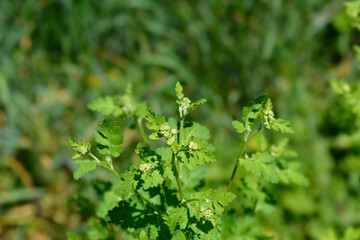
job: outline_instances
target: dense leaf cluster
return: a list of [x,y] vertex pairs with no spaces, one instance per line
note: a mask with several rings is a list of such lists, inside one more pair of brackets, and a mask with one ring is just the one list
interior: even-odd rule
[[[295,154],[286,149],[286,140],[271,149],[245,155],[245,147],[249,140],[266,129],[289,133],[293,132],[289,122],[274,117],[271,100],[261,95],[242,109],[242,121],[232,121],[236,131],[243,136],[240,157],[236,160],[227,191],[220,189],[199,189],[197,184],[187,182],[183,177],[207,164],[216,161],[214,154],[215,147],[209,143],[210,134],[207,128],[198,123],[185,121],[188,114],[207,101],[203,100],[193,103],[184,95],[182,86],[178,82],[175,88],[179,113],[179,120],[172,118],[167,119],[149,108],[143,109],[144,105],[133,100],[124,105],[124,101],[115,104],[115,99],[127,99],[123,97],[117,98],[104,97],[93,101],[88,107],[107,115],[94,134],[98,152],[103,156],[104,161],[92,154],[90,144],[70,138],[70,144],[75,151],[73,163],[78,164],[73,177],[78,179],[86,173],[102,166],[116,175],[117,179],[108,190],[103,192],[103,197],[96,214],[100,222],[92,220],[89,224],[89,237],[99,235],[105,238],[113,234],[105,226],[111,224],[118,225],[131,236],[138,239],[212,239],[229,238],[231,234],[242,239],[266,239],[261,227],[253,226],[253,218],[235,212],[227,207],[236,197],[231,188],[239,165],[253,175],[242,179],[243,184],[240,188],[240,194],[253,204],[255,213],[257,204],[267,199],[267,192],[260,188],[252,188],[263,181],[289,183],[307,185],[307,180],[299,171],[299,164],[295,162],[288,163],[285,158]],[[151,132],[148,138],[153,141],[149,144],[147,138],[143,135],[144,145],[139,143],[135,150],[139,160],[126,171],[120,174],[115,171],[112,160],[119,157],[123,150],[123,137],[118,122],[109,115],[116,116],[122,115],[135,121],[141,133],[144,133],[140,119],[145,118],[147,127]],[[246,230],[242,225],[229,226],[229,222],[235,220],[247,224]],[[119,111],[132,108],[131,112]],[[153,150],[152,144],[159,146]],[[76,236],[69,233],[69,238]]]

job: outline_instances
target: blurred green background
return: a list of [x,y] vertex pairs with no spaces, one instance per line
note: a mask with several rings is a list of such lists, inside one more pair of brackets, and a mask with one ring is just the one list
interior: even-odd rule
[[[72,178],[71,152],[66,139],[70,136],[90,138],[102,117],[87,109],[87,104],[97,97],[123,94],[129,82],[133,86],[134,96],[145,101],[157,111],[169,116],[177,115],[173,88],[177,81],[182,82],[188,95],[194,100],[206,98],[209,102],[190,117],[211,129],[213,143],[217,149],[217,162],[208,169],[207,180],[214,185],[225,185],[230,174],[229,169],[238,153],[237,138],[230,121],[239,118],[242,106],[261,93],[267,93],[274,103],[278,115],[292,122],[296,133],[289,140],[290,147],[298,152],[298,158],[303,164],[302,170],[310,182],[309,187],[277,186],[273,188],[274,210],[258,218],[266,233],[274,235],[276,239],[320,239],[332,234],[342,235],[348,227],[360,227],[360,116],[344,98],[331,89],[330,80],[346,78],[349,83],[358,84],[358,64],[353,46],[359,42],[359,33],[352,25],[352,21],[344,10],[343,1],[325,0],[176,0],[170,1],[130,0],[0,0],[0,239],[30,239],[34,240],[65,239],[67,230],[83,228],[94,210],[81,196],[88,196],[96,202],[95,194],[88,182],[95,178],[108,179],[101,171],[76,183]],[[135,144],[140,138],[135,130],[125,130],[125,146],[124,161],[115,163],[118,170],[125,170],[135,158],[133,152]]]

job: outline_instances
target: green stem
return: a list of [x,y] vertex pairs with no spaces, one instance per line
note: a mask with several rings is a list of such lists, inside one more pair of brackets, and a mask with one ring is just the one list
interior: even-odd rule
[[179,143],[180,147],[183,145],[183,141],[182,143],[183,137],[183,132],[184,122],[184,118],[181,118],[180,123],[179,139]]
[[90,156],[98,163],[102,162],[94,155],[90,152],[89,151],[89,156]]
[[147,148],[148,147],[149,149],[149,144],[143,128],[142,123],[142,118],[138,118],[136,121],[136,124],[138,128],[144,142]]
[[196,198],[194,199],[190,199],[185,201],[184,204],[186,204],[190,202],[196,201],[200,201],[201,200]]
[[239,166],[239,159],[242,158],[243,154],[244,154],[244,150],[246,146],[247,142],[245,140],[242,145],[240,153],[238,158],[236,159],[234,168],[233,169],[232,173],[227,189],[228,192],[230,192],[232,184],[236,174],[237,170]]
[[110,171],[114,174],[120,179],[123,181],[125,181],[122,176],[121,176],[113,169],[107,166],[104,166],[104,168],[108,169]]
[[246,146],[250,139],[254,137],[262,128],[262,125],[260,125],[258,129],[257,129],[253,132],[250,135],[249,132],[247,132],[245,134],[244,141],[241,148],[239,156],[236,160],[235,164],[227,189],[228,193],[231,189],[231,187],[236,174],[237,170],[239,166],[239,159],[243,157],[244,151]]
[[181,179],[181,168],[182,166],[180,161],[177,161],[177,166],[179,177],[180,181]]
[[180,199],[181,203],[182,202],[184,201],[184,197],[182,189],[181,181],[179,173],[175,163],[175,153],[173,153],[172,156],[172,162],[173,168],[177,183],[179,191]]
[[[184,199],[181,182],[181,162],[179,161],[178,160],[175,164],[175,153],[173,153],[172,162],[176,177],[180,196],[182,202]],[[184,121],[184,117],[181,117],[180,123],[180,127],[178,141],[180,148],[183,146],[183,135]]]

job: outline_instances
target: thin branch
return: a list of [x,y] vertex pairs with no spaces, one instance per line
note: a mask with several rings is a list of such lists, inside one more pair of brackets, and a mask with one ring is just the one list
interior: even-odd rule
[[175,159],[175,153],[173,153],[172,156],[172,162],[173,168],[177,183],[180,197],[180,201],[182,202],[184,201],[184,197],[182,189],[181,181],[180,176],[178,170],[176,166]]
[[263,127],[262,124],[261,124],[258,129],[257,129],[251,133],[247,132],[245,133],[244,140],[243,144],[242,144],[239,156],[236,160],[235,163],[230,180],[228,185],[227,189],[228,193],[231,189],[232,184],[236,175],[237,170],[239,166],[239,159],[243,157],[245,148],[250,139],[252,139],[262,128]]
[[147,148],[148,147],[149,149],[149,144],[147,138],[145,134],[144,129],[142,125],[142,118],[138,118],[136,121],[136,125],[139,131],[144,142]]

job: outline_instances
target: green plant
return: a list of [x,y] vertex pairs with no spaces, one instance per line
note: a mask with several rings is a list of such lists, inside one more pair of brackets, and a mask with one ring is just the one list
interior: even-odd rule
[[[307,184],[307,179],[298,171],[299,165],[295,162],[288,162],[284,159],[295,154],[286,149],[286,141],[280,141],[278,145],[269,147],[263,146],[260,151],[245,153],[248,142],[260,133],[264,138],[264,129],[286,133],[294,133],[288,121],[275,118],[271,100],[264,95],[260,96],[243,108],[241,121],[233,121],[233,126],[242,137],[241,150],[231,175],[227,190],[200,187],[204,179],[195,172],[203,166],[215,161],[214,153],[215,147],[209,143],[210,134],[208,129],[196,122],[186,121],[189,113],[205,103],[205,99],[195,102],[184,96],[182,86],[178,82],[175,88],[179,114],[179,119],[165,117],[155,113],[143,103],[136,102],[129,88],[123,97],[107,97],[98,99],[89,104],[89,108],[107,115],[94,134],[98,153],[103,157],[97,157],[92,151],[90,144],[70,138],[70,144],[75,151],[73,163],[78,165],[74,172],[74,179],[78,179],[86,173],[101,167],[107,169],[118,178],[110,187],[100,188],[98,183],[94,185],[102,196],[96,214],[99,221],[90,220],[87,235],[91,239],[115,238],[119,226],[133,238],[146,239],[272,239],[262,234],[262,228],[254,226],[253,218],[257,210],[258,203],[266,200],[267,194],[263,187],[266,182]],[[121,116],[134,121],[141,134],[144,144],[139,143],[135,150],[139,160],[126,171],[120,174],[114,169],[113,160],[119,157],[123,150],[123,136],[119,125],[113,116]],[[236,198],[231,189],[240,165],[250,174],[242,177],[241,192],[239,193],[248,204],[244,203],[242,207],[251,213],[251,218],[245,211],[239,212],[226,206]],[[146,119],[146,127],[153,132],[148,137],[153,141],[149,143],[142,125],[142,119]],[[68,233],[69,239],[76,239],[76,235]],[[185,176],[193,179],[190,185]],[[159,147],[152,149],[152,144]]]

